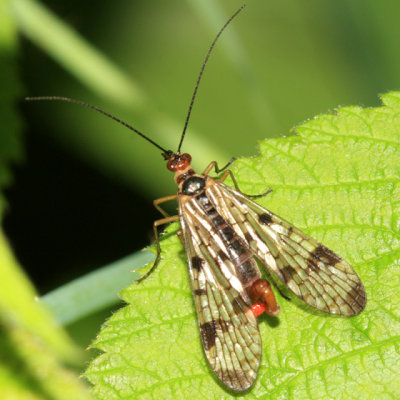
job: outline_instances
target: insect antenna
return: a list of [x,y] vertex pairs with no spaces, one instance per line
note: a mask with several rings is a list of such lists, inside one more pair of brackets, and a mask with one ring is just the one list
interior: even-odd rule
[[180,140],[177,152],[177,154],[180,154],[181,147],[185,136],[188,124],[191,114],[193,106],[196,96],[201,79],[206,65],[214,47],[217,41],[223,32],[230,23],[246,6],[244,3],[227,21],[220,30],[217,34],[212,43],[206,55],[204,60],[199,74],[197,80],[192,96],[185,122],[183,131]]
[[163,154],[168,154],[172,152],[170,150],[166,150],[148,137],[141,132],[130,125],[111,114],[97,107],[81,101],[74,99],[66,97],[56,96],[39,96],[37,97],[25,97],[25,101],[62,101],[77,104],[88,108],[98,112],[103,115],[115,121],[134,132],[152,144],[159,149],[163,151]]

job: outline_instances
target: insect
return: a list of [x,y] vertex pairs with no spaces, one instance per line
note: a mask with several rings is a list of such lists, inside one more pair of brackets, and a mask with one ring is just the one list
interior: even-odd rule
[[[139,281],[143,280],[154,270],[161,258],[158,230],[159,226],[178,220],[182,228],[178,233],[185,247],[188,263],[190,280],[203,348],[211,368],[225,385],[234,391],[243,391],[251,387],[257,376],[262,350],[257,316],[264,312],[275,317],[280,309],[271,286],[277,279],[297,297],[318,310],[350,317],[359,314],[366,306],[366,295],[362,282],[348,263],[332,251],[286,221],[254,202],[251,197],[241,192],[232,173],[228,168],[234,158],[221,170],[214,161],[200,174],[196,173],[191,166],[191,156],[187,153],[180,153],[199,84],[209,57],[219,37],[228,25],[245,6],[241,6],[219,31],[207,52],[196,83],[177,151],[166,150],[136,129],[115,117],[96,107],[76,100],[63,97],[34,97],[26,100],[59,100],[80,104],[106,115],[127,127],[160,149],[170,171],[174,173],[174,179],[178,187],[178,193],[154,201],[155,207],[160,211],[164,218],[154,222],[157,251],[156,260],[151,268]],[[179,216],[169,216],[160,205],[171,200],[179,200]],[[262,264],[271,281],[263,280],[258,263]],[[224,181],[228,176],[232,179],[235,189],[225,185]],[[218,179],[208,176],[212,170],[223,175]]]

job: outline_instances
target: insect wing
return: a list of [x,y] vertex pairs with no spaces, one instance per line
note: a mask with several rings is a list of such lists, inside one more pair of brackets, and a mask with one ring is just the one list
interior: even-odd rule
[[[246,292],[237,278],[229,273],[232,268],[227,257],[221,256],[218,243],[213,235],[203,226],[199,225],[197,217],[207,223],[207,214],[200,215],[196,217],[190,209],[190,204],[180,202],[181,225],[188,260],[191,285],[203,347],[210,366],[225,385],[235,390],[242,391],[247,389],[252,385],[256,378],[261,356],[261,339],[256,318],[251,310],[251,305]],[[225,270],[225,274],[220,271]]]
[[244,195],[222,183],[216,181],[214,185],[209,186],[208,195],[212,197],[218,211],[232,226],[237,234],[245,241],[256,257],[298,297],[305,302],[315,308],[329,313],[350,316],[358,315],[364,308],[366,303],[366,294],[362,283],[357,274],[348,263],[332,251],[286,221],[255,203]]

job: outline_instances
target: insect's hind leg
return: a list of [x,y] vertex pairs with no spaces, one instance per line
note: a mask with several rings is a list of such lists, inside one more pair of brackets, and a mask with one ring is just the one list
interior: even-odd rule
[[264,197],[273,191],[272,190],[270,187],[266,192],[265,192],[261,194],[253,195],[246,194],[241,191],[237,183],[236,179],[231,170],[226,170],[223,174],[220,179],[220,182],[222,182],[229,176],[230,176],[232,180],[236,190],[246,196],[246,197],[254,199],[255,198],[259,198]]
[[153,223],[153,228],[157,247],[157,251],[156,258],[152,266],[148,272],[137,280],[138,285],[140,283],[144,280],[154,271],[161,259],[161,249],[159,241],[159,235],[158,230],[157,228],[162,225],[180,220],[178,215],[175,216],[169,216],[165,218],[158,220]]
[[291,297],[290,299],[287,295],[285,295],[277,284],[274,279],[271,275],[270,271],[266,268],[264,268],[264,270],[267,276],[268,280],[268,282],[274,286],[274,287],[283,298],[288,301],[291,301]]

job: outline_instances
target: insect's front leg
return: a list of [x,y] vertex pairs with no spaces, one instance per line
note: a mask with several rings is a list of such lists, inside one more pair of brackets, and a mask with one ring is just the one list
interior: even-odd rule
[[213,168],[217,174],[227,169],[236,159],[235,157],[232,157],[230,161],[223,167],[221,169],[218,167],[218,163],[216,161],[212,161],[206,168],[203,172],[203,175],[208,175]]
[[155,199],[153,202],[154,207],[166,218],[170,217],[170,215],[162,208],[161,208],[159,204],[165,203],[165,202],[177,199],[179,195],[175,194],[173,195],[166,196],[158,199]]
[[165,218],[155,221],[154,220],[153,226],[154,234],[156,242],[157,247],[157,251],[156,258],[152,266],[148,272],[135,282],[139,283],[146,279],[154,270],[158,264],[161,259],[161,249],[159,241],[159,238],[158,227],[169,223],[174,222],[179,220],[179,216],[177,215],[175,216],[169,216]]
[[260,198],[265,196],[272,192],[272,189],[270,188],[265,192],[261,194],[255,195],[251,195],[243,193],[240,189],[237,183],[236,179],[231,170],[226,170],[223,174],[219,180],[222,182],[229,176],[230,176],[232,180],[236,190],[243,194],[244,195],[249,198]]

